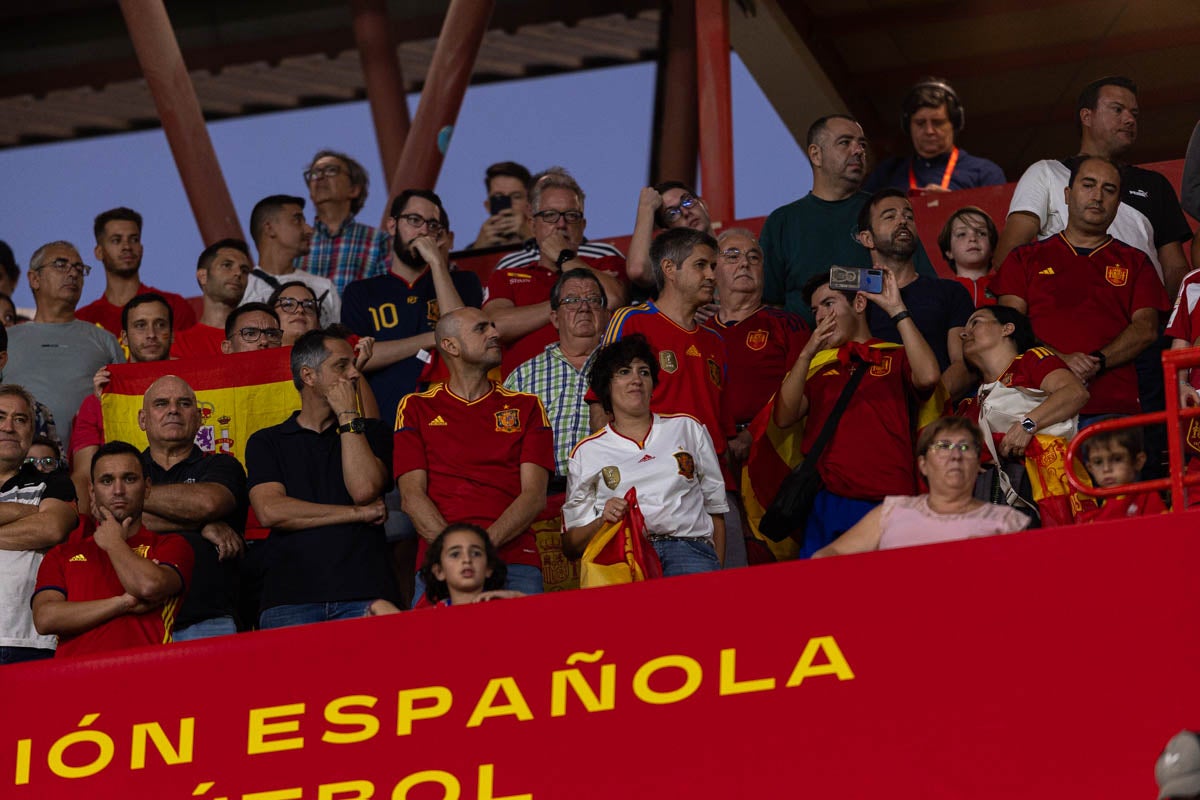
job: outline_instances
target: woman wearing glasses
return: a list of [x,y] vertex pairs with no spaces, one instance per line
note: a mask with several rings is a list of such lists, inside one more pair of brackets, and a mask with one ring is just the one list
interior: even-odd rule
[[814,553],[815,558],[934,543],[1019,531],[1028,526],[1031,518],[1011,507],[987,503],[974,497],[975,482],[980,470],[980,455],[983,448],[982,433],[976,424],[963,417],[942,417],[926,427],[917,441],[917,466],[929,485],[928,493],[916,496],[889,496],[855,525],[830,544]]

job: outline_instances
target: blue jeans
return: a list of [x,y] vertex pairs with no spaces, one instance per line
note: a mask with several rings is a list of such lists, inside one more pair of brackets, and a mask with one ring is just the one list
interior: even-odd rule
[[266,609],[260,614],[259,625],[260,629],[276,628],[330,621],[365,617],[373,600],[346,601],[280,605]]
[[681,538],[669,538],[667,539],[656,539],[651,542],[662,564],[664,577],[703,573],[720,569],[719,562],[713,545],[708,540]]
[[798,558],[806,559],[819,549],[829,544],[864,517],[870,510],[877,506],[878,502],[841,497],[822,488],[815,498],[813,509],[806,522],[804,538]]
[[54,657],[55,649],[12,646],[0,646],[0,665],[20,663],[30,661],[49,659]]
[[[525,594],[540,594],[544,592],[543,576],[540,569],[529,565],[515,564],[507,566],[507,573],[504,588],[521,592]],[[412,607],[415,608],[417,604],[424,595],[426,587],[420,572],[416,572]]]
[[172,641],[176,642],[196,640],[237,633],[237,628],[233,616],[222,616],[202,620],[172,632]]

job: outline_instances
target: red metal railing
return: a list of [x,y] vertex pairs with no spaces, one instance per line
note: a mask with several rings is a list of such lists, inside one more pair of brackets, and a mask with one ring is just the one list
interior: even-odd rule
[[[1163,374],[1165,390],[1165,410],[1098,422],[1080,431],[1069,444],[1066,460],[1067,480],[1075,491],[1091,496],[1105,498],[1137,492],[1171,490],[1171,511],[1186,511],[1185,487],[1200,487],[1200,473],[1186,476],[1183,449],[1185,436],[1184,421],[1188,421],[1187,432],[1195,428],[1200,440],[1200,424],[1190,421],[1200,419],[1200,407],[1181,408],[1179,402],[1178,375],[1180,371],[1200,366],[1200,347],[1166,351],[1162,356]],[[1153,424],[1165,424],[1168,445],[1169,475],[1164,478],[1105,488],[1083,486],[1075,473],[1075,465],[1082,442],[1100,433]]]

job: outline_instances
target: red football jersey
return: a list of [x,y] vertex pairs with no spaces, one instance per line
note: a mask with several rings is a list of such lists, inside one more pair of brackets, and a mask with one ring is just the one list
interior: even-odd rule
[[221,344],[225,339],[224,329],[197,323],[189,329],[175,333],[170,353],[171,358],[181,359],[222,355]]
[[[1014,249],[993,279],[989,290],[996,296],[1014,295],[1025,300],[1035,333],[1044,343],[1063,353],[1090,353],[1105,347],[1130,325],[1134,311],[1149,307],[1164,313],[1171,307],[1153,265],[1143,252],[1114,239],[1085,255],[1077,251],[1061,233],[1048,239]],[[1138,413],[1140,408],[1136,371],[1131,363],[1101,373],[1087,385],[1091,396],[1081,414]]]
[[720,334],[724,340],[728,358],[728,382],[723,396],[734,423],[741,425],[749,423],[779,389],[783,378],[790,369],[809,337],[810,331],[805,321],[797,314],[763,305],[747,318],[732,324],[723,324],[715,315],[704,324]]
[[[1046,347],[1036,347],[1016,356],[998,380],[1003,386],[1036,389],[1040,389],[1047,376],[1058,369],[1069,369],[1063,360]],[[956,411],[956,416],[963,416],[977,422],[979,413],[977,398],[973,396],[964,399],[960,402]],[[1006,432],[993,432],[1000,436]]]
[[[169,642],[177,613],[191,580],[195,556],[191,545],[181,536],[173,534],[157,534],[143,528],[126,541],[141,557],[175,568],[183,579],[184,591],[168,600],[159,608],[143,614],[124,614],[79,635],[60,637],[55,657],[90,655],[135,647]],[[91,536],[81,536],[54,547],[45,556],[39,569],[35,593],[45,590],[58,590],[71,602],[106,599],[126,593],[108,557]]]
[[[397,477],[414,470],[426,470],[428,477],[427,494],[448,522],[468,522],[487,529],[521,492],[520,464],[533,463],[553,474],[555,467],[552,431],[540,400],[536,395],[510,391],[495,383],[490,393],[471,403],[451,393],[446,384],[437,384],[425,392],[407,395],[398,405],[393,456],[394,473]],[[542,566],[533,534],[529,529],[500,548],[499,554],[506,563]],[[417,563],[423,562],[427,542],[421,539]]]
[[[122,328],[122,307],[111,303],[102,294],[98,299],[76,311],[76,318],[100,326],[119,338]],[[140,283],[136,294],[158,293],[165,298],[172,310],[174,333],[185,330],[196,324],[195,313],[188,301],[180,295],[160,290]]]

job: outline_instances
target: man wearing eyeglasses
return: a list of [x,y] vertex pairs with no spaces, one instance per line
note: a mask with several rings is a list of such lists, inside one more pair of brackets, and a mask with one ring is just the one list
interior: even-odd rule
[[38,635],[29,605],[44,551],[65,540],[78,521],[74,506],[75,490],[65,472],[44,474],[34,465],[25,461],[34,437],[34,416],[31,395],[17,384],[2,384],[0,388],[0,503],[5,509],[5,524],[0,525],[0,664],[53,657],[56,639],[49,635]]
[[486,169],[485,186],[489,196],[484,203],[489,215],[481,227],[478,236],[468,249],[478,249],[521,244],[533,236],[528,214],[532,177],[525,167],[515,162],[508,161],[492,164]]
[[83,263],[76,247],[69,242],[57,241],[40,246],[32,256],[27,278],[33,293],[36,307],[34,321],[9,328],[8,364],[3,376],[8,382],[19,383],[51,409],[61,441],[69,441],[73,416],[84,398],[93,391],[92,380],[97,370],[108,364],[124,362],[125,358],[117,339],[104,329],[76,318],[75,312],[86,276],[92,269]]
[[630,280],[640,285],[652,287],[654,283],[652,267],[649,256],[650,245],[657,231],[681,227],[686,227],[715,236],[706,204],[691,187],[680,181],[669,180],[641,190],[633,234],[630,242],[628,271]]
[[504,376],[557,340],[558,334],[550,320],[549,293],[559,276],[565,269],[584,268],[592,271],[603,286],[609,309],[624,305],[627,295],[626,261],[616,248],[606,244],[584,243],[584,192],[565,170],[556,167],[548,170],[534,181],[530,214],[536,247],[502,258],[489,279],[485,310],[499,330],[505,350],[500,372]]
[[251,302],[243,304],[233,311],[226,320],[225,331],[226,337],[221,346],[222,353],[231,354],[278,347],[282,345],[283,333],[277,313],[269,304],[261,302]]
[[320,325],[324,326],[340,320],[341,298],[330,279],[294,267],[296,260],[310,251],[313,230],[304,219],[304,198],[284,195],[273,195],[260,200],[253,209],[250,221],[250,231],[259,255],[259,266],[252,271],[248,279],[242,302],[266,302],[278,287],[289,281],[301,281],[310,287],[321,305]]
[[93,228],[96,241],[94,255],[103,265],[106,282],[104,295],[78,310],[77,318],[101,326],[115,336],[120,336],[123,307],[137,295],[152,293],[162,296],[170,304],[177,329],[188,329],[196,323],[195,313],[188,301],[180,295],[151,287],[141,282],[140,269],[143,257],[143,247],[141,239],[143,218],[139,213],[126,207],[119,207],[102,212],[95,219]]
[[386,232],[356,221],[355,216],[363,207],[367,198],[369,181],[367,173],[360,163],[346,154],[326,149],[316,153],[303,174],[315,211],[310,251],[294,259],[294,267],[299,270],[330,279],[337,294],[342,296],[347,285],[353,281],[384,274],[389,266],[389,238]]
[[558,332],[558,340],[516,368],[505,381],[505,388],[538,395],[549,417],[554,434],[556,473],[564,488],[570,454],[575,445],[590,433],[588,405],[586,399],[591,361],[610,317],[603,288],[593,273],[576,267],[563,273],[553,287],[550,294],[551,322]]

